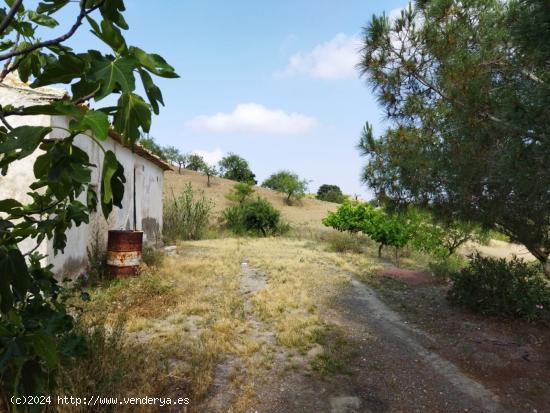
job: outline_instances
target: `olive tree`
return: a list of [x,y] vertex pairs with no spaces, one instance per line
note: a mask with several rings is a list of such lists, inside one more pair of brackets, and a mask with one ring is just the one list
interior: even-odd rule
[[197,171],[202,171],[207,165],[202,156],[198,154],[192,153],[188,155],[187,154],[187,159],[186,168],[190,170]]
[[221,159],[219,163],[220,176],[224,177],[223,178],[251,184],[253,185],[257,184],[254,173],[250,169],[248,162],[243,158],[233,153],[231,153]]
[[305,196],[307,189],[309,183],[305,180],[301,180],[297,174],[286,170],[283,170],[273,174],[262,183],[263,186],[286,194],[286,201],[289,205],[294,200],[298,200]]

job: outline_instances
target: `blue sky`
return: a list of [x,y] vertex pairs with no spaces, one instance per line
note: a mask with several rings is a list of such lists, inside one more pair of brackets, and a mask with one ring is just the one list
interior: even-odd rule
[[[311,181],[310,190],[315,191],[322,183],[337,184],[347,193],[368,196],[368,189],[359,181],[363,161],[355,148],[364,121],[374,123],[376,133],[383,130],[383,115],[369,89],[353,68],[361,29],[374,13],[390,13],[406,5],[405,1],[232,1],[163,1],[126,0],[126,18],[131,28],[126,34],[128,43],[163,55],[182,77],[174,80],[159,79],[166,105],[154,119],[151,134],[162,145],[173,145],[184,151],[199,151],[212,161],[229,152],[234,152],[246,158],[260,181],[276,170],[289,169]],[[98,41],[83,31],[70,41],[76,49],[98,47]]]

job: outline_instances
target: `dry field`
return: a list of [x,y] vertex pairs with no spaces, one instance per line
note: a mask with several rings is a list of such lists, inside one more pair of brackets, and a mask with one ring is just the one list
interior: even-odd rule
[[[194,189],[204,192],[205,196],[214,202],[214,212],[216,216],[231,203],[224,196],[230,192],[235,182],[230,180],[215,177],[211,179],[211,186],[207,188],[207,178],[200,173],[183,169],[180,175],[177,171],[169,171],[165,173],[164,184],[164,194],[165,198],[182,192],[187,183],[191,183]],[[280,210],[284,219],[295,227],[317,228],[321,226],[321,219],[326,216],[327,212],[335,210],[338,205],[333,203],[326,202],[308,198],[301,200],[300,205],[290,206],[285,203],[283,195],[274,191],[264,188],[255,186],[256,194],[265,198],[277,208]]]
[[[333,253],[331,237],[324,233],[314,239],[264,238],[228,238],[179,243],[176,256],[166,256],[158,267],[145,268],[141,277],[116,281],[91,291],[91,301],[83,307],[84,325],[95,326],[106,320],[108,328],[98,333],[94,360],[65,369],[61,386],[65,394],[100,394],[134,396],[190,397],[189,409],[159,409],[168,412],[387,412],[456,412],[545,411],[550,393],[548,329],[521,322],[508,322],[472,316],[446,305],[444,288],[427,274],[415,269],[395,269],[386,257],[378,261],[375,247],[359,253]],[[122,407],[116,411],[158,411],[149,407]]]

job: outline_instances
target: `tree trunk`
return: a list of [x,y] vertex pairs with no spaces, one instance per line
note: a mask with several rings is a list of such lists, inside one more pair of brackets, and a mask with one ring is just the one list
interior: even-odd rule
[[382,249],[384,245],[382,242],[379,246],[378,253],[378,257],[381,258],[382,250]]
[[548,256],[543,264],[543,269],[546,276],[546,277],[550,279],[550,255],[549,258]]
[[210,187],[210,177],[208,174],[207,179],[207,187]]
[[179,166],[178,173],[181,174],[181,164],[179,164]]

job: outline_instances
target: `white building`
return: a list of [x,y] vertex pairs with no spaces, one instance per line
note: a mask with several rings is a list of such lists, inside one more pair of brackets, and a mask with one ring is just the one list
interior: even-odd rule
[[[86,268],[87,264],[87,248],[98,239],[101,245],[106,246],[108,229],[142,230],[144,234],[144,242],[150,244],[161,242],[162,223],[163,173],[171,167],[163,161],[139,145],[132,150],[122,145],[116,134],[112,135],[101,143],[105,150],[112,150],[124,168],[126,181],[122,208],[114,207],[109,219],[105,220],[99,206],[98,211],[90,216],[90,224],[72,228],[67,231],[67,245],[63,253],[54,254],[51,241],[42,244],[36,251],[46,256],[46,263],[54,265],[54,270],[58,275],[71,276]],[[42,152],[38,150],[30,156],[12,163],[6,176],[0,176],[0,199],[13,198],[23,202],[30,202],[31,198],[26,193],[30,191],[29,186],[34,180],[33,165],[36,159]],[[42,104],[63,98],[67,92],[62,90],[50,88],[31,89],[19,81],[12,79],[0,85],[0,105],[28,106]],[[91,163],[97,165],[92,170],[92,185],[97,187],[98,197],[100,186],[100,175],[103,165],[103,153],[99,146],[86,136],[80,135],[75,138],[75,144],[87,153]],[[68,127],[69,118],[62,116],[36,115],[38,116],[9,117],[10,124],[14,127],[23,125]],[[66,136],[62,130],[54,129],[46,139],[59,139]],[[21,245],[24,252],[36,246],[33,240],[28,240],[27,245]]]

